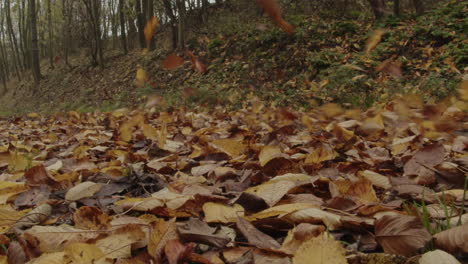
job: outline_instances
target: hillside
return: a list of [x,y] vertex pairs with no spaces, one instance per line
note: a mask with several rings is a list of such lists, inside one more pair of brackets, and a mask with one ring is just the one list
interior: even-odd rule
[[[254,95],[265,101],[281,106],[301,108],[334,101],[347,107],[359,106],[370,107],[374,102],[385,101],[398,94],[414,93],[422,95],[426,101],[439,100],[451,94],[459,82],[467,62],[466,13],[468,6],[466,1],[449,1],[443,6],[417,18],[408,15],[401,18],[389,17],[377,23],[360,19],[339,19],[294,15],[286,16],[296,27],[296,34],[289,36],[272,25],[266,17],[234,18],[230,11],[220,10],[220,15],[205,28],[200,29],[204,34],[195,36],[188,41],[188,47],[208,65],[209,73],[202,75],[194,73],[185,52],[178,53],[187,59],[183,66],[173,71],[162,69],[161,62],[171,51],[159,48],[148,54],[135,49],[126,56],[117,51],[106,53],[106,69],[90,68],[86,58],[78,56],[72,59],[73,69],[68,68],[60,61],[52,71],[44,61],[42,67],[45,77],[38,88],[33,88],[32,81],[28,80],[19,83],[11,82],[9,92],[0,99],[0,111],[5,114],[20,113],[35,111],[46,112],[73,110],[90,111],[97,108],[104,110],[140,106],[146,101],[145,95],[161,96],[165,99],[162,107],[182,105],[191,106],[212,106],[221,104],[236,108],[241,106],[245,97]],[[380,43],[368,54],[364,51],[367,40],[373,36],[378,28],[384,30]],[[140,66],[146,70],[150,82],[143,87],[135,87],[135,73]],[[246,22],[239,26],[239,20]]]

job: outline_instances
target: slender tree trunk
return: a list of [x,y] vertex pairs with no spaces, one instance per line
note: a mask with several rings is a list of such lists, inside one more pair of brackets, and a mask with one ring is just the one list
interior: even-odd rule
[[10,39],[10,43],[12,43],[11,47],[13,55],[12,57],[13,59],[13,63],[17,78],[20,82],[21,78],[20,71],[21,70],[20,65],[21,62],[20,59],[17,41],[14,33],[13,28],[10,11],[10,0],[6,0],[5,13],[6,11],[6,19],[8,31],[9,39]]
[[384,9],[385,5],[384,0],[368,0],[370,4],[370,5],[375,17],[377,20],[383,17],[384,15]]
[[185,0],[176,0],[179,18],[178,25],[178,47],[181,51],[182,50],[185,48],[185,19],[186,13]]
[[135,10],[137,15],[137,24],[139,37],[140,45],[141,48],[145,48],[146,43],[145,39],[144,32],[145,23],[144,14],[142,10],[142,6],[140,0],[136,0]]
[[120,21],[121,37],[122,47],[125,55],[126,54],[128,53],[127,41],[125,29],[125,21],[124,4],[125,6],[124,0],[119,0],[119,6],[118,6]]
[[394,15],[396,16],[400,16],[400,0],[393,0],[394,4]]
[[95,30],[95,35],[97,48],[98,54],[99,64],[102,70],[103,68],[104,70],[104,64],[103,45],[100,28],[100,11],[101,7],[100,6],[100,1],[102,0],[93,0],[95,13],[94,18],[95,24],[94,22]]
[[36,11],[35,5],[36,0],[30,0],[29,5],[30,5],[31,37],[31,56],[32,60],[31,63],[33,76],[35,81],[36,85],[39,84],[41,77],[39,55],[38,39],[37,32]]
[[54,69],[53,53],[53,30],[52,21],[51,4],[51,0],[47,0],[47,4],[48,22],[48,40],[49,38],[48,45],[48,51],[50,67],[53,69]]
[[177,30],[176,19],[170,0],[163,0],[164,7],[166,12],[166,15],[169,17],[170,21],[172,40],[172,48],[175,49],[177,48]]
[[71,66],[69,62],[70,43],[71,31],[72,11],[71,12],[72,9],[68,0],[62,0],[62,9],[63,23],[62,28],[63,42],[62,40],[63,45],[64,59],[66,65],[70,68]]
[[424,12],[424,5],[422,0],[412,0],[413,5],[415,9],[417,15],[419,16],[423,14]]

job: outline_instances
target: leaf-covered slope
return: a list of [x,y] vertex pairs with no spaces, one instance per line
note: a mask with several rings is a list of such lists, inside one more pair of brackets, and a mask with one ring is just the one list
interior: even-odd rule
[[[310,107],[317,103],[336,102],[344,105],[369,106],[378,101],[386,100],[395,94],[413,92],[421,95],[428,100],[440,99],[452,93],[460,79],[460,74],[467,65],[466,19],[467,1],[447,1],[440,7],[418,18],[407,16],[400,19],[390,17],[379,23],[357,19],[335,19],[285,15],[286,20],[295,25],[295,34],[289,35],[279,29],[267,18],[245,18],[245,24],[228,29],[228,25],[214,20],[210,22],[210,30],[207,34],[196,35],[188,41],[188,46],[208,67],[208,73],[203,75],[195,73],[185,52],[178,53],[187,60],[182,67],[172,70],[165,69],[161,62],[169,55],[168,51],[160,49],[150,53],[135,51],[127,55],[109,56],[106,69],[102,71],[88,67],[83,57],[71,62],[74,67],[72,71],[60,62],[56,69],[47,73],[39,88],[31,88],[30,82],[19,85],[2,98],[2,111],[9,113],[20,111],[50,111],[75,109],[88,110],[96,108],[109,109],[144,103],[141,95],[158,94],[165,98],[166,104],[173,105],[187,104],[191,106],[222,104],[228,106],[239,107],[244,98],[254,94],[262,99],[276,104],[297,107]],[[135,87],[136,72],[140,67],[147,72],[148,83],[142,87]],[[370,52],[366,52],[366,43],[377,30],[382,30],[381,38]]]

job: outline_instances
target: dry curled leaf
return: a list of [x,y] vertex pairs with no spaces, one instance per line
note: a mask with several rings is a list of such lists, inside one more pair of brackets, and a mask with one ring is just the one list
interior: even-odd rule
[[434,235],[435,242],[435,246],[448,252],[454,254],[464,254],[468,253],[468,224],[463,224],[463,225],[452,228],[441,232]]

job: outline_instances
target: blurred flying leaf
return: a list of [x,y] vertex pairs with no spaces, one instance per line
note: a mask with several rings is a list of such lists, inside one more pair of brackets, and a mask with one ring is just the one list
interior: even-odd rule
[[376,29],[378,30],[374,30],[369,38],[366,43],[365,51],[368,55],[373,49],[377,48],[376,47],[380,42],[382,38],[386,31],[385,29]]
[[146,42],[146,46],[149,50],[150,46],[150,43],[155,33],[156,29],[158,25],[158,20],[153,16],[151,16],[146,25],[144,29],[144,33]]
[[293,26],[283,19],[281,12],[281,10],[276,0],[257,0],[257,2],[265,12],[269,15],[273,22],[285,32],[290,35],[294,34],[295,30],[294,26]]
[[164,59],[162,63],[163,67],[164,68],[170,70],[177,68],[182,65],[183,65],[184,61],[184,59],[179,56],[175,54],[171,54]]

